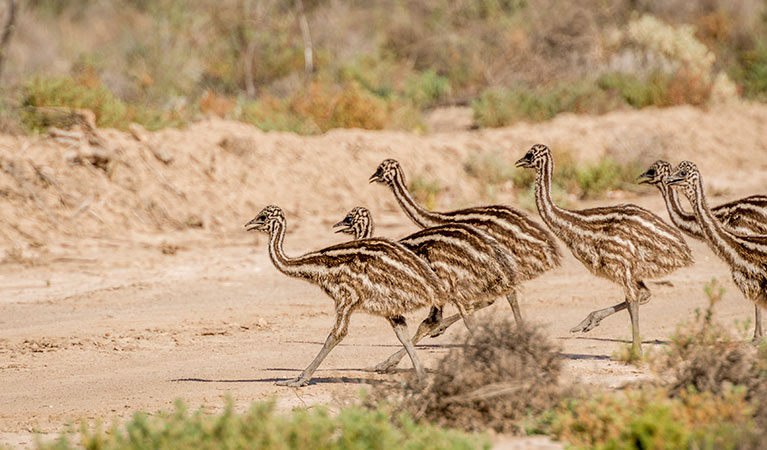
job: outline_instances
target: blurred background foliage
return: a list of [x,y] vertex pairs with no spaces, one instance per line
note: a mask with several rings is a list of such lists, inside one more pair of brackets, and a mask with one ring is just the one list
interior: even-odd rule
[[[477,127],[496,127],[520,121],[543,121],[563,112],[602,114],[611,110],[687,104],[699,106],[735,101],[767,101],[767,0],[189,0],[14,0],[17,8],[10,38],[0,53],[4,59],[0,76],[0,131],[35,132],[45,126],[36,108],[46,105],[93,109],[99,126],[123,129],[133,121],[152,129],[175,126],[209,115],[250,122],[263,129],[312,134],[339,127],[425,130],[424,114],[433,108],[454,105],[470,107]],[[8,22],[11,0],[0,0],[0,27]]]

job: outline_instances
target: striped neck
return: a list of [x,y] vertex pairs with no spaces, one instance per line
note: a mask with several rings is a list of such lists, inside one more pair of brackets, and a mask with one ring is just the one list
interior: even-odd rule
[[694,214],[687,213],[683,208],[679,200],[678,194],[675,189],[669,187],[662,182],[656,184],[664,199],[672,223],[692,237],[699,239],[706,239],[698,223]]
[[367,218],[369,219],[360,223],[359,227],[355,227],[355,240],[363,239],[372,238],[374,233],[374,224],[371,216]]
[[276,221],[269,235],[268,249],[270,257],[275,267],[281,272],[290,276],[304,278],[310,278],[309,273],[302,269],[303,265],[300,257],[296,258],[288,257],[283,250],[283,242],[286,230],[286,225],[284,221]]
[[555,233],[560,234],[567,231],[574,223],[573,217],[572,213],[557,206],[553,201],[551,191],[552,177],[554,165],[553,159],[549,156],[546,156],[544,162],[537,169],[535,183],[535,197],[536,203],[540,216]]
[[432,212],[421,206],[417,203],[410,193],[406,185],[404,175],[399,171],[388,184],[392,190],[398,202],[405,213],[417,226],[424,228],[441,224],[446,221],[441,218],[439,213]]
[[685,192],[692,206],[699,224],[701,226],[702,232],[710,246],[721,256],[726,259],[732,264],[733,263],[730,251],[733,246],[737,244],[737,238],[724,228],[720,222],[715,218],[708,205],[705,196],[702,181],[699,176],[696,181],[692,192],[686,189]]

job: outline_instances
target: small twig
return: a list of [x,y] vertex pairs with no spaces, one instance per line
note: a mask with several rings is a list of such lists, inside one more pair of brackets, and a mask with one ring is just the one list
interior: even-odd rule
[[3,64],[10,44],[10,40],[15,26],[17,6],[16,0],[8,0],[8,18],[4,27],[2,35],[0,38],[0,75],[2,75]]
[[469,393],[461,395],[448,397],[441,400],[444,403],[460,403],[471,402],[479,400],[486,400],[492,398],[510,394],[529,387],[531,383],[514,383],[502,382],[500,383],[495,383],[483,386]]
[[70,217],[70,221],[74,221],[78,216],[88,208],[93,198],[92,197],[88,197],[77,209]]

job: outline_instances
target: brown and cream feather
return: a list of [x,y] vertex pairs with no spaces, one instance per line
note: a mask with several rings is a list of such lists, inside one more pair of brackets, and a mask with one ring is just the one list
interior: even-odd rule
[[[564,241],[575,257],[593,274],[619,284],[623,287],[626,299],[625,306],[616,305],[615,310],[630,308],[635,347],[639,348],[638,323],[638,308],[631,305],[649,299],[650,293],[643,281],[662,276],[682,267],[689,266],[693,261],[691,251],[684,241],[680,232],[649,211],[633,204],[628,204],[579,210],[568,210],[555,205],[551,195],[551,186],[554,163],[550,149],[544,145],[534,145],[515,165],[536,169],[535,190],[536,205],[542,218],[554,234]],[[588,319],[573,331],[587,331],[596,325],[586,325]]]
[[[767,196],[761,195],[753,195],[711,208],[712,215],[729,231],[738,234],[767,234]],[[664,199],[672,223],[689,236],[701,240],[706,239],[697,221],[694,213],[689,213],[682,208],[676,191],[663,183],[663,179],[671,174],[672,166],[666,161],[658,160],[649,167],[647,171],[639,176],[640,183],[652,184],[656,186]]]

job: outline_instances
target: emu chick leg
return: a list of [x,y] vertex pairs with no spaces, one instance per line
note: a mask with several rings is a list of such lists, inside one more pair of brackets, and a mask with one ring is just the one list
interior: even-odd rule
[[[462,318],[461,314],[455,314],[443,320],[435,327],[429,332],[429,336],[433,338],[442,335],[446,330],[450,326]],[[495,302],[495,298],[491,300],[487,300],[474,305],[474,311],[485,308],[491,305]]]
[[425,379],[425,372],[423,367],[417,356],[414,346],[410,340],[407,330],[407,325],[405,320],[402,316],[399,316],[388,319],[396,335],[406,350],[410,357],[417,375],[420,380]]
[[613,306],[592,312],[582,321],[575,327],[570,330],[571,333],[581,332],[585,333],[598,326],[603,319],[620,311],[628,307],[628,303],[625,301]]
[[344,304],[336,306],[336,321],[322,348],[316,357],[298,377],[291,379],[276,382],[276,385],[283,386],[297,387],[306,386],[314,373],[318,367],[334,347],[347,335],[349,320],[353,309],[352,305]]
[[[432,307],[428,316],[419,325],[418,329],[411,339],[413,345],[417,344],[421,339],[427,335],[442,322],[442,309],[437,307]],[[382,373],[392,371],[403,357],[407,354],[407,350],[404,347],[393,354],[384,361],[371,368],[367,368],[366,371],[372,371]]]
[[755,342],[759,342],[764,337],[762,326],[762,309],[757,303],[755,306],[755,330],[753,340]]
[[325,343],[319,353],[306,369],[297,377],[289,380],[283,380],[276,382],[276,385],[282,386],[299,387],[306,386],[317,368],[330,352],[342,339],[342,337],[336,336],[334,332],[331,332],[328,336]]
[[518,293],[516,288],[506,295],[506,297],[511,307],[513,314],[515,318],[515,323],[519,326],[523,325],[523,320],[521,312],[518,301]]
[[641,340],[639,333],[639,301],[633,301],[628,303],[628,311],[630,316],[632,328],[632,350],[636,352],[636,354],[642,355]]

